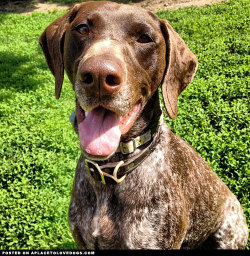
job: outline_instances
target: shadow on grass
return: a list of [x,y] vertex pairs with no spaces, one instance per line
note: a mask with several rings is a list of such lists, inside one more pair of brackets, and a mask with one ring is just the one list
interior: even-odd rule
[[77,0],[73,0],[57,1],[49,1],[51,2],[40,0],[35,1],[33,0],[25,0],[21,1],[11,0],[0,0],[0,13],[16,13],[20,14],[25,13],[30,13],[34,11],[39,11],[39,9],[37,6],[38,3],[53,3],[58,4],[58,8],[59,7],[61,6],[59,5],[68,6],[69,9],[74,3],[81,2]]
[[[11,92],[15,91],[16,92],[27,92],[32,90],[36,90],[44,81],[44,76],[39,75],[39,70],[48,70],[45,61],[44,62],[40,56],[36,58],[34,55],[29,56],[23,55],[17,55],[11,52],[0,52],[0,89],[4,89],[5,92],[9,92],[9,94],[3,94],[5,95],[0,94],[0,100],[5,99],[12,96]],[[36,56],[40,55],[37,53]]]
[[[86,2],[90,0],[49,0],[44,2],[52,3],[67,4],[72,4],[80,2]],[[135,3],[143,1],[144,0],[112,0],[112,2],[122,3],[126,4],[131,3]],[[105,0],[93,0],[96,1],[107,1]]]
[[[70,7],[76,3],[82,2],[86,2],[89,0],[40,0],[36,1],[32,0],[25,0],[21,1],[11,0],[1,0],[0,5],[0,12],[6,13],[24,13],[36,11],[38,9],[36,6],[37,3],[45,3],[52,4],[50,3],[58,4],[58,6],[62,5]],[[111,0],[114,2],[126,4],[138,3],[144,0]],[[96,1],[106,1],[104,0],[93,0]]]

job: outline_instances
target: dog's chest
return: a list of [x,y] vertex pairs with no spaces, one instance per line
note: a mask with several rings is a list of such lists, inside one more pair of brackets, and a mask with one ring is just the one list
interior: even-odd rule
[[[80,165],[77,170],[75,187],[69,212],[69,222],[78,229],[83,241],[84,248],[91,249],[154,249],[171,248],[174,238],[171,231],[176,227],[175,223],[177,218],[175,214],[180,211],[185,212],[180,207],[176,208],[175,201],[179,202],[183,200],[182,194],[179,192],[178,185],[176,191],[172,191],[167,184],[176,182],[175,177],[165,171],[169,164],[162,152],[166,147],[163,139],[157,146],[150,156],[120,184],[112,186],[104,185],[97,181],[94,181],[90,174]],[[167,221],[170,227],[167,231],[166,229]],[[80,163],[84,162],[80,158]],[[180,224],[182,220],[180,216]]]
[[[149,167],[152,163],[152,159],[148,159],[140,166],[140,170],[135,171],[128,176],[125,181],[118,185],[111,188],[100,183],[90,184],[91,178],[88,173],[81,170],[76,177],[78,181],[75,185],[77,189],[73,196],[69,212],[69,221],[72,227],[78,229],[81,236],[87,249],[109,249],[114,248],[119,249],[132,249],[161,248],[159,240],[160,233],[163,232],[160,219],[166,215],[166,211],[169,210],[169,205],[163,200],[159,200],[166,187],[163,183],[163,179],[159,179],[154,171]],[[153,159],[157,159],[157,165],[161,170],[164,165],[164,158],[162,154],[158,154],[156,149],[155,154]]]
[[152,212],[152,208],[146,205],[142,206],[135,205],[135,207],[130,206],[127,208],[122,201],[117,200],[124,200],[113,195],[107,194],[103,193],[100,199],[97,198],[95,207],[86,209],[82,211],[81,220],[74,223],[80,231],[87,249],[133,249],[146,248],[150,245],[157,249],[157,242],[153,241],[157,235],[157,222],[156,224],[157,217],[155,213],[158,212],[156,208]]
[[86,240],[90,242],[91,246],[93,246],[93,240],[94,242],[95,249],[99,248],[108,249],[117,247],[119,243],[119,238],[118,234],[119,228],[119,224],[117,221],[118,217],[120,211],[117,208],[117,216],[114,209],[110,208],[110,204],[107,198],[103,198],[103,194],[101,199],[97,200],[95,209],[93,212],[92,218],[89,224],[89,231],[87,235]]

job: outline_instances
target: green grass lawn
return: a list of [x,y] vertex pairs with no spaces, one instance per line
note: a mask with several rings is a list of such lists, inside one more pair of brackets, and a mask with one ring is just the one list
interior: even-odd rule
[[[54,94],[54,79],[48,69],[43,55],[38,43],[38,38],[47,25],[64,13],[56,12],[51,14],[34,13],[30,16],[0,13],[0,209],[0,249],[72,249],[76,248],[68,227],[67,214],[75,168],[80,153],[77,135],[73,132],[68,117],[74,109],[74,95],[68,79],[65,80],[60,101],[56,100]],[[250,57],[249,8],[248,0],[234,0],[209,7],[197,8],[187,8],[179,10],[157,12],[161,18],[167,18],[198,58],[199,68],[193,81],[179,99],[179,116],[173,121],[164,115],[172,130],[192,145],[209,163],[213,169],[229,187],[241,203],[250,226],[250,217],[249,122],[249,61]]]

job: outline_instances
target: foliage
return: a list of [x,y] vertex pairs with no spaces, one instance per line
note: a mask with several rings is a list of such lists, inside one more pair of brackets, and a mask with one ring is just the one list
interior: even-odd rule
[[250,196],[249,139],[249,69],[250,51],[249,28],[249,6],[248,1],[243,0],[239,1],[231,1],[205,8],[188,8],[170,12],[159,11],[158,16],[167,19],[196,55],[199,61],[199,66],[194,80],[181,95],[178,104],[178,116],[176,120],[166,119],[172,130],[191,144],[208,162],[213,169],[234,193],[241,203],[250,227]]
[[77,137],[74,133],[68,120],[68,115],[74,110],[74,96],[68,81],[66,80],[61,101],[56,101],[53,96],[54,92],[54,80],[48,69],[38,43],[38,39],[43,29],[59,15],[64,13],[50,14],[36,14],[32,16],[1,14],[0,44],[0,116],[1,120],[0,129],[0,187],[0,209],[1,213],[0,244],[1,249],[29,249],[76,248],[70,233],[67,222],[67,210],[69,203],[72,186],[74,171],[79,153],[79,147]]
[[[67,222],[67,213],[75,168],[80,151],[77,135],[73,131],[67,117],[74,109],[74,95],[69,82],[66,78],[59,102],[54,99],[54,79],[48,69],[37,40],[47,25],[64,13],[56,12],[50,14],[34,13],[30,16],[15,14],[0,14],[0,162],[0,249],[68,249],[76,247],[70,234]],[[249,10],[247,0],[235,0],[221,4],[202,8],[187,8],[174,11],[162,11],[157,14],[162,18],[167,18],[175,29],[179,33],[199,59],[199,68],[194,80],[179,98],[179,116],[173,121],[164,115],[173,130],[197,149],[240,200],[249,223],[250,218],[249,187],[249,139],[246,132],[249,125],[248,104],[249,62]]]

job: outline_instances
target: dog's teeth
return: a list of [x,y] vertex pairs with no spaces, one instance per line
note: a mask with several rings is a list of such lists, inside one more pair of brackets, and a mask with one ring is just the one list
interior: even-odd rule
[[97,155],[102,155],[102,153],[99,149],[97,153],[99,154]]
[[90,153],[90,150],[88,149],[85,150],[87,151],[85,152]]
[[88,117],[86,116],[90,113],[86,111],[85,111],[85,117]]

